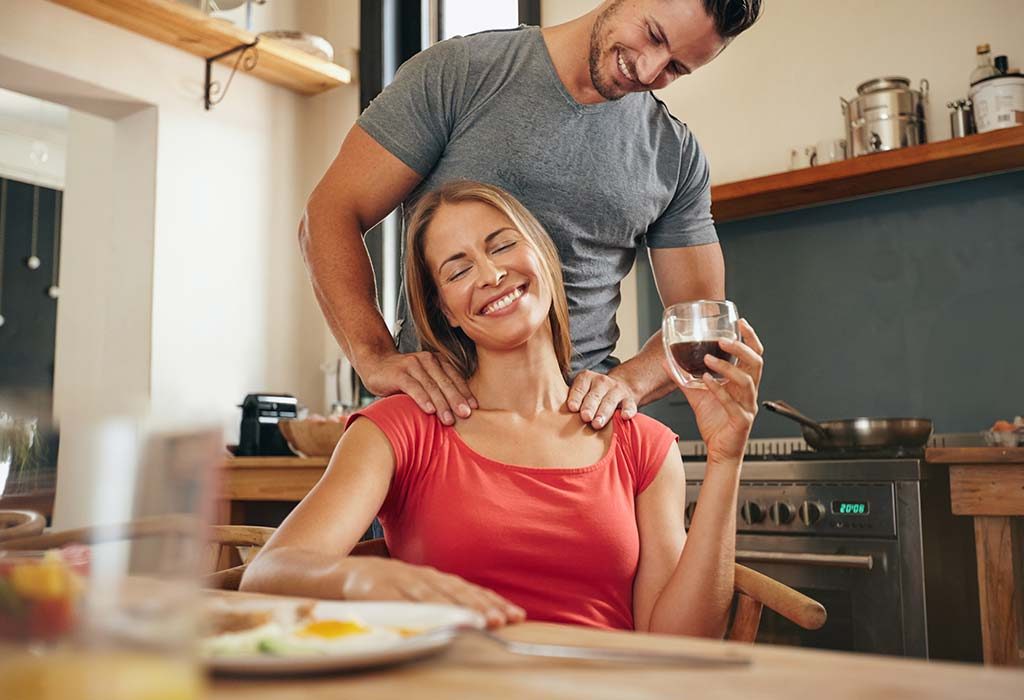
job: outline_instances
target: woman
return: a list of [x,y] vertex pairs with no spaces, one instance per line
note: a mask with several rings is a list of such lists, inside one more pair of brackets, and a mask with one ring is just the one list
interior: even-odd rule
[[[410,306],[425,350],[442,357],[454,383],[467,382],[480,407],[450,427],[403,395],[382,399],[352,416],[323,478],[287,519],[249,567],[241,585],[245,590],[344,599],[402,599],[456,603],[478,609],[492,626],[529,618],[613,628],[721,637],[733,593],[736,500],[742,457],[754,415],[764,351],[751,326],[741,320],[742,342],[720,341],[723,348],[740,359],[737,367],[707,355],[708,366],[730,379],[725,385],[709,380],[710,390],[684,389],[708,449],[706,477],[688,536],[684,530],[685,475],[672,431],[642,414],[628,421],[619,416],[597,431],[566,408],[570,354],[567,307],[556,250],[536,219],[510,195],[493,186],[458,181],[426,195],[418,204],[408,226],[406,280]],[[392,559],[345,556],[379,512]]]

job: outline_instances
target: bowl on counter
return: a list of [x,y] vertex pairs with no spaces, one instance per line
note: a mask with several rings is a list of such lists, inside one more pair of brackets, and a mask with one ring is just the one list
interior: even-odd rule
[[284,420],[278,421],[279,428],[292,450],[304,457],[327,457],[331,456],[345,429],[345,417],[339,420],[331,419],[316,419]]

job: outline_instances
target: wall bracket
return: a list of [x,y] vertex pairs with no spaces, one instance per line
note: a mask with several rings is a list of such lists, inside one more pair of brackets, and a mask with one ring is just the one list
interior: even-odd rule
[[[256,66],[258,59],[258,50],[255,48],[259,41],[258,36],[253,42],[240,45],[211,57],[205,58],[205,94],[204,101],[207,112],[223,99],[239,66],[246,72],[252,71]],[[227,81],[222,91],[220,81],[212,81],[212,64],[220,59],[237,53],[238,54]]]

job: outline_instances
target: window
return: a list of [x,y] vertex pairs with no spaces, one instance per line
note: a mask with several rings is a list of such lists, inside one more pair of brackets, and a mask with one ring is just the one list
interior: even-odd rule
[[440,20],[440,40],[460,35],[465,35],[489,29],[503,29],[517,27],[520,22],[520,0],[487,0],[483,3],[479,0],[438,0]]

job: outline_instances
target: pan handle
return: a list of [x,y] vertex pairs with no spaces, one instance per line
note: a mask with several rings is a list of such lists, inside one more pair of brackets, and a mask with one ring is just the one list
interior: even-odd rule
[[829,436],[825,428],[817,422],[802,413],[784,401],[770,401],[766,400],[761,403],[765,408],[771,411],[795,421],[811,429],[824,440],[828,440]]
[[737,562],[781,564],[791,564],[808,566],[872,570],[874,564],[873,555],[836,555],[801,553],[748,551],[736,550],[735,557]]

